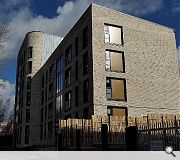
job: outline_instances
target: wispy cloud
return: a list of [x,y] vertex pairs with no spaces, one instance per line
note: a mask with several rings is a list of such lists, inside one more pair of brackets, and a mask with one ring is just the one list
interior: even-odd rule
[[[40,30],[49,34],[60,35],[58,36],[64,37],[71,28],[82,14],[92,2],[107,7],[120,11],[122,11],[131,14],[141,16],[139,15],[149,14],[154,12],[160,9],[163,5],[162,0],[140,0],[136,1],[132,0],[105,0],[107,1],[101,0],[79,0],[71,1],[67,2],[62,6],[57,7],[57,16],[52,18],[48,18],[41,15],[36,15],[32,11],[29,6],[31,1],[25,0],[26,1],[20,0],[2,0],[1,4],[4,4],[3,11],[11,17],[9,21],[9,27],[11,30],[11,35],[9,40],[7,44],[8,48],[8,53],[0,56],[0,61],[6,60],[12,58],[13,58],[17,55],[18,51],[26,33],[33,30]],[[12,9],[15,5],[17,9],[20,5],[19,9],[13,10]],[[11,13],[7,13],[7,9],[9,12],[11,8]]]

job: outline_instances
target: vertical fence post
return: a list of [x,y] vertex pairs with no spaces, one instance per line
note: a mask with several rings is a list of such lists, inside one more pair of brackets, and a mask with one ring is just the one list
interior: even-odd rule
[[76,129],[76,151],[80,151],[81,149],[81,133],[80,129]]
[[151,132],[149,122],[149,117],[147,115],[147,123],[148,131],[148,135],[149,147],[148,145],[149,149],[150,151],[150,147],[151,137]]
[[103,152],[104,151],[108,151],[109,148],[108,143],[108,128],[107,124],[102,124],[101,127],[101,133],[102,147]]
[[175,120],[174,124],[175,128],[175,137],[177,145],[177,149],[179,152],[180,148],[180,134],[178,130],[178,125],[177,120],[175,115]]
[[167,144],[166,131],[164,125],[164,123],[163,116],[161,116],[162,125],[163,131],[163,138],[164,146],[165,148]]

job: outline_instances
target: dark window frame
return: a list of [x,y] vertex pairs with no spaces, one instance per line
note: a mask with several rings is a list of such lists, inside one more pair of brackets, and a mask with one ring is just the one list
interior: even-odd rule
[[[110,77],[106,77],[106,96],[107,100],[120,101],[127,101],[127,91],[126,88],[127,90],[126,85],[126,79],[124,78],[120,78]],[[120,99],[110,98],[107,97],[107,81],[108,79],[113,80],[111,79],[118,80],[123,80],[124,82],[124,99]],[[111,86],[111,90],[112,90],[112,84]],[[112,92],[113,91],[111,91],[111,92]]]

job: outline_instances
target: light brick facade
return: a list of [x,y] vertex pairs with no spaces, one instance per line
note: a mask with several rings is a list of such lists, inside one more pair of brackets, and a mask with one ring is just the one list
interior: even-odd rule
[[[27,146],[35,144],[48,145],[56,145],[56,123],[59,118],[91,118],[91,115],[107,115],[107,107],[126,108],[128,116],[138,116],[147,115],[147,113],[180,113],[180,105],[178,67],[178,60],[176,52],[175,39],[175,35],[173,29],[163,26],[106,8],[92,4],[82,16],[62,41],[44,65],[43,63],[42,48],[42,40],[41,36],[42,32],[32,32],[29,38],[26,37],[22,46],[33,45],[33,63],[32,74],[31,117],[31,124],[29,144]],[[119,100],[107,99],[107,77],[125,79],[125,100]],[[117,72],[106,70],[106,50],[115,51],[124,55],[124,72]],[[105,25],[115,26],[121,28],[123,44],[105,43],[105,36],[104,29]],[[57,63],[60,57],[64,62],[66,58],[66,49],[71,46],[71,60],[68,64],[63,66],[61,72],[62,72],[63,88],[58,94],[56,86],[57,82]],[[24,139],[25,113],[25,106],[23,110],[22,127],[22,139]],[[84,102],[84,97],[86,80],[88,80],[88,101]],[[45,114],[49,116],[48,109],[50,103],[53,103],[52,117],[45,119]],[[65,81],[69,68],[71,83],[65,87]],[[48,138],[48,125],[52,121],[52,137]],[[88,71],[84,74],[85,63],[86,53],[88,56]],[[58,95],[62,95],[62,105],[56,103]],[[70,108],[66,108],[66,100],[70,97]],[[83,47],[83,41],[87,35],[87,46]],[[49,91],[52,86],[53,96],[49,96]],[[24,143],[16,145],[24,148]],[[78,45],[78,55],[75,54]],[[42,93],[47,100],[42,99]],[[26,89],[22,94],[26,96]],[[47,135],[43,134],[46,128]],[[70,96],[65,95],[70,91]],[[16,125],[18,130],[21,125]],[[78,44],[75,43],[78,36]],[[42,85],[42,79],[44,79],[44,85]],[[43,114],[43,120],[41,121],[42,116],[41,111]],[[28,44],[26,44],[27,39],[29,39]],[[17,105],[17,97],[16,99],[16,107]],[[83,34],[86,30],[86,35]],[[76,74],[79,77],[76,79]],[[60,111],[56,112],[58,108]],[[76,67],[78,64],[78,70]],[[78,85],[78,91],[76,89]],[[43,133],[40,137],[41,132]],[[78,105],[77,101],[78,96]]]

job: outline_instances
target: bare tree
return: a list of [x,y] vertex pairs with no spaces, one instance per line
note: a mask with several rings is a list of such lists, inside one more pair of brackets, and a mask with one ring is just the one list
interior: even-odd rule
[[7,25],[0,20],[0,53],[3,54],[4,54],[4,51],[5,43],[7,40],[9,30]]

